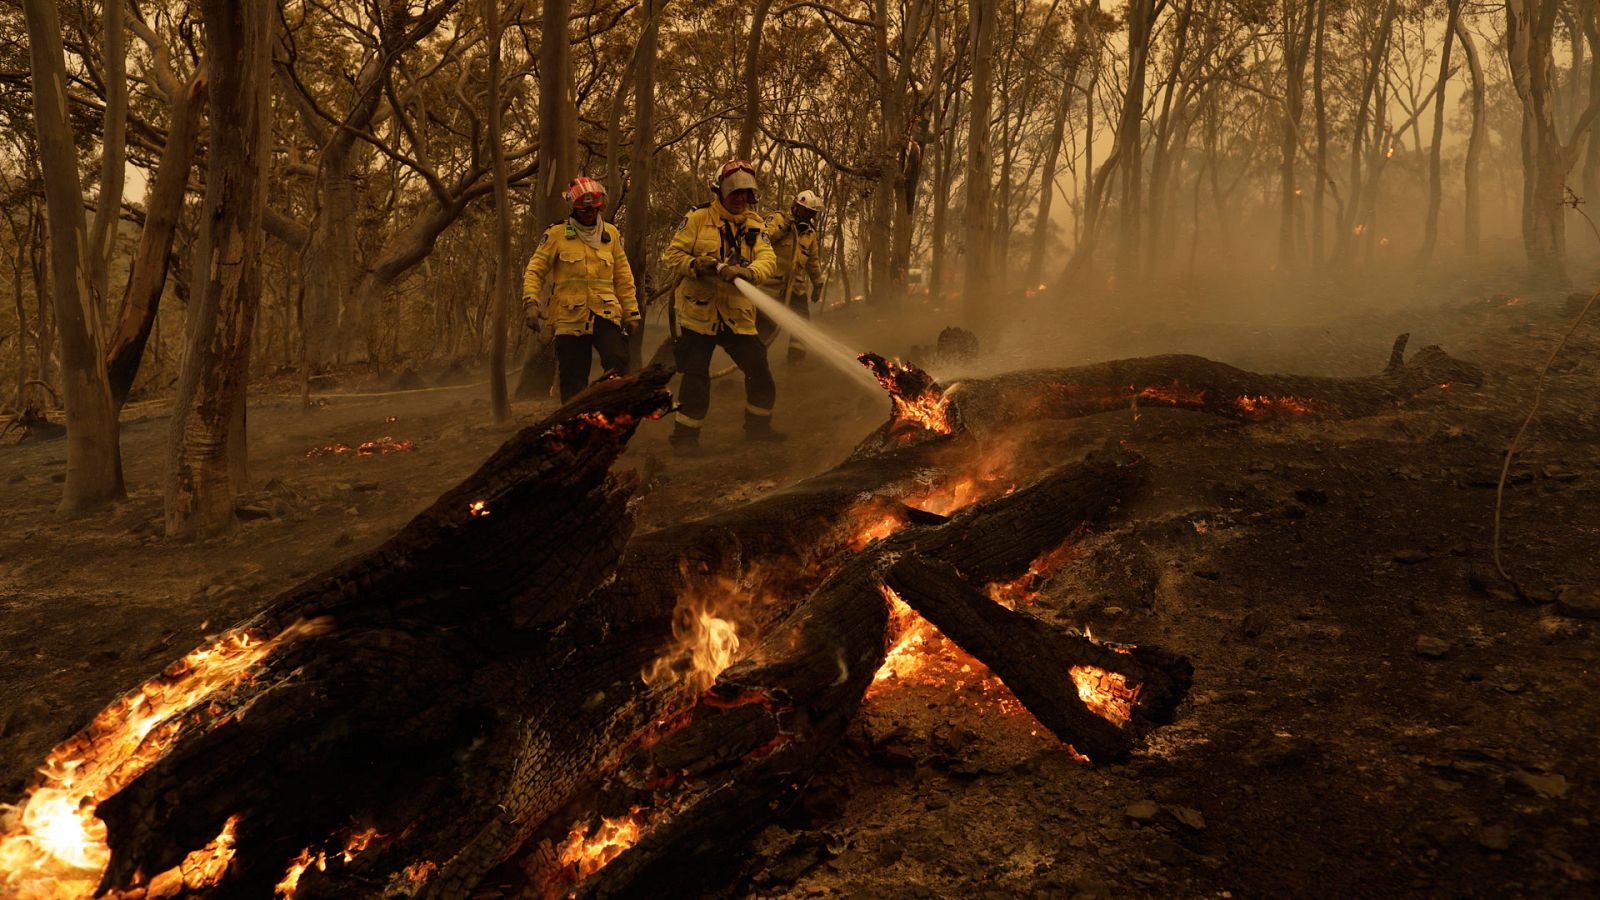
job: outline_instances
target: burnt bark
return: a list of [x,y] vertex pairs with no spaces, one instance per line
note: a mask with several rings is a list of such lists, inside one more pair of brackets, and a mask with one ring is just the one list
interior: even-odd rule
[[1349,378],[1255,373],[1197,356],[1168,355],[1120,360],[1079,367],[1021,372],[963,382],[953,387],[948,401],[969,427],[987,429],[1027,418],[1070,418],[1139,406],[1171,406],[1244,422],[1278,421],[1302,418],[1354,418],[1373,414],[1424,391],[1444,385],[1481,385],[1483,375],[1477,366],[1451,357],[1436,346],[1423,347],[1408,362],[1402,359],[1408,335],[1398,337],[1388,366],[1378,375]]
[[119,410],[126,400],[137,374],[148,338],[154,325],[167,279],[174,241],[194,159],[201,116],[205,101],[205,75],[195,74],[182,97],[175,97],[166,140],[148,196],[144,225],[106,353],[108,374],[114,403]]
[[200,289],[190,306],[186,326],[186,346],[170,430],[164,510],[167,536],[189,538],[225,531],[235,526],[234,501],[243,467],[244,411],[251,334],[260,299],[262,228],[270,119],[268,104],[273,17],[269,11],[210,2],[203,7],[207,38],[218,59],[230,60],[213,71],[209,101],[212,138],[201,232],[194,256],[194,283]]

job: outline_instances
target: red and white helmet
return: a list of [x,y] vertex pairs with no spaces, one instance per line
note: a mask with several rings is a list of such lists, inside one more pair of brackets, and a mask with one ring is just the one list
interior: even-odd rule
[[823,200],[818,194],[810,190],[804,190],[797,195],[794,201],[795,205],[809,210],[815,213],[820,213],[823,209]]
[[574,210],[604,208],[606,201],[605,189],[601,183],[588,177],[580,176],[570,182],[563,195],[569,207]]
[[753,167],[746,161],[741,159],[733,159],[722,165],[717,177],[718,195],[725,198],[735,191],[744,190],[756,191],[757,185]]

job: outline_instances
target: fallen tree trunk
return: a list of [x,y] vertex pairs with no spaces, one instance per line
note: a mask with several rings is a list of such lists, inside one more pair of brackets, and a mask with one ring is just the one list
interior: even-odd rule
[[1482,370],[1431,345],[1417,352],[1408,363],[1403,357],[1409,334],[1396,338],[1387,367],[1378,375],[1348,378],[1255,373],[1193,355],[1168,355],[1125,359],[1072,368],[1031,370],[957,382],[947,388],[913,367],[895,365],[873,354],[862,358],[886,386],[894,384],[896,419],[880,431],[880,442],[890,433],[905,434],[904,420],[935,420],[946,431],[995,432],[1021,421],[1073,418],[1144,405],[1177,407],[1244,422],[1278,421],[1299,418],[1354,418],[1372,415],[1424,391],[1458,384],[1480,386]]
[[[522,858],[546,883],[570,863],[548,857],[589,823],[639,804],[661,812],[628,852],[587,882],[580,868],[562,884],[600,895],[689,880],[682,849],[745,838],[808,777],[853,714],[884,652],[888,587],[993,670],[1056,735],[1095,760],[1123,757],[1147,728],[1168,720],[1189,685],[1188,663],[1156,649],[1097,644],[992,603],[980,588],[1022,576],[1086,522],[1103,519],[1139,481],[1138,467],[1117,459],[1066,468],[1007,496],[1030,473],[1004,470],[977,478],[986,442],[1021,417],[1087,415],[1109,402],[1081,385],[1139,384],[1180,371],[1207,379],[1192,408],[1237,417],[1238,404],[1206,401],[1245,387],[1327,403],[1335,387],[1366,399],[1339,406],[1340,416],[1379,410],[1426,375],[1471,369],[1440,354],[1405,367],[1397,351],[1391,371],[1371,379],[1275,379],[1188,357],[1163,357],[969,382],[947,391],[916,369],[874,363],[892,396],[893,418],[838,467],[743,506],[632,538],[627,504],[635,483],[608,471],[639,422],[669,408],[665,371],[605,381],[512,441],[383,546],[285,592],[233,635],[262,654],[170,711],[133,763],[84,802],[105,822],[110,855],[102,887],[124,889],[189,863],[199,849],[228,847],[220,869],[182,882],[188,891],[253,894],[462,896],[525,845],[547,849]],[[737,627],[748,651],[706,688],[688,659],[684,630],[710,618]],[[67,763],[141,703],[139,692],[58,751]],[[187,679],[193,655],[157,682]]]
[[[690,893],[717,859],[729,858],[797,796],[854,715],[884,658],[890,620],[884,581],[911,559],[954,560],[982,578],[1012,578],[1087,524],[1103,519],[1142,479],[1135,461],[1102,459],[1063,468],[1018,491],[979,505],[941,524],[913,525],[853,556],[764,637],[745,662],[723,671],[674,732],[626,763],[597,793],[571,832],[559,817],[540,836],[527,864],[536,893],[555,898],[576,889],[583,897]],[[1063,718],[1085,710],[1065,675],[1071,665],[1105,664],[1115,652],[1087,641],[1076,653],[1052,655],[1068,695],[1035,690],[1029,697],[1040,710],[1070,694],[1060,714],[1048,711],[1043,718],[1063,739],[1087,746],[1101,758],[1118,758],[1132,746],[1133,733],[1085,711],[1094,722],[1076,720],[1062,728]],[[1170,670],[1123,663],[1157,687],[1140,723],[1168,720],[1188,689],[1188,663],[1153,648],[1147,658],[1166,661]],[[1035,640],[1009,652],[1028,654],[1053,636],[1058,650],[1074,639],[1029,616]],[[981,595],[978,601],[1011,616],[1018,616]],[[1013,625],[999,640],[1012,637],[1020,626]]]

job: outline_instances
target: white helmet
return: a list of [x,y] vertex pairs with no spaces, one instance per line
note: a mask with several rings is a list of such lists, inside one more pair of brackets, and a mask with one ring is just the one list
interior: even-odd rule
[[794,202],[797,205],[817,213],[821,212],[823,208],[823,202],[821,197],[813,191],[806,190],[799,193],[796,197]]

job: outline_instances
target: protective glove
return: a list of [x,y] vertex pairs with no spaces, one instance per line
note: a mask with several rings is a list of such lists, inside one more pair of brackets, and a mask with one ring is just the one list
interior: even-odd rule
[[737,279],[741,278],[752,283],[755,281],[755,276],[752,270],[747,267],[739,265],[727,265],[720,269],[719,274],[727,281],[731,283]]
[[542,316],[539,304],[530,298],[524,298],[524,319],[526,327],[530,330],[536,332],[540,330],[542,322]]
[[632,317],[623,319],[619,325],[619,329],[624,337],[629,337],[639,325],[642,320],[638,315]]
[[809,301],[811,303],[816,304],[821,302],[823,298],[823,290],[820,285],[813,288],[810,294]]
[[710,257],[697,257],[691,261],[691,270],[694,275],[701,277],[709,277],[716,274],[718,269],[718,261]]

